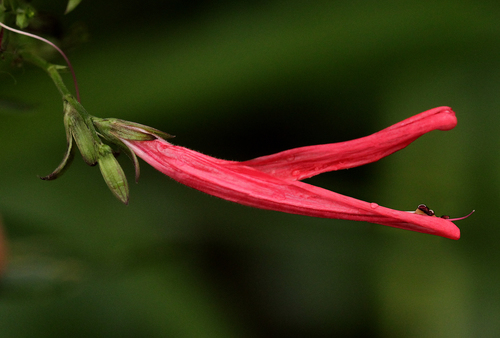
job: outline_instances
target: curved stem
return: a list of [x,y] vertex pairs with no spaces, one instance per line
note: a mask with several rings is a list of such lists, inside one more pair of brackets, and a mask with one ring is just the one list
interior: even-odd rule
[[21,51],[21,54],[24,59],[41,68],[46,71],[53,81],[60,93],[63,97],[67,96],[71,94],[64,83],[58,71],[56,66],[48,62],[42,58],[38,56],[31,53]]
[[78,85],[75,72],[74,73],[74,69],[71,64],[71,63],[63,51],[56,45],[50,41],[42,37],[29,33],[9,27],[4,24],[0,22],[0,26],[6,29],[16,33],[34,38],[44,42],[50,45],[58,51],[62,56],[66,62],[70,71],[72,75],[75,88],[76,96],[76,97],[79,103],[80,102],[80,98]]

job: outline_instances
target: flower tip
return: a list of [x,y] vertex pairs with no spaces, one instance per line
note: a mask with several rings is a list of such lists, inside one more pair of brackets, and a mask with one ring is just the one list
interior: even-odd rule
[[442,125],[438,129],[442,131],[445,131],[453,129],[457,124],[457,120],[455,112],[449,107],[444,106],[446,107],[443,107],[435,108],[440,116],[442,120]]
[[460,239],[460,230],[459,228],[455,226],[449,233],[445,236],[444,237],[454,240],[456,240]]

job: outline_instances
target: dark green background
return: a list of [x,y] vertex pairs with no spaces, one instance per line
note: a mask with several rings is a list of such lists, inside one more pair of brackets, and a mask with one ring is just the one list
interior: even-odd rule
[[242,160],[294,147],[347,140],[369,134],[425,110],[447,104],[457,112],[458,125],[453,131],[429,133],[402,151],[368,166],[322,175],[307,182],[371,202],[401,210],[412,210],[424,202],[438,213],[458,217],[477,209],[473,216],[457,223],[463,234],[458,241],[370,224],[313,218],[252,209],[207,196],[172,181],[143,163],[140,184],[133,184],[133,167],[124,155],[120,159],[131,183],[131,205],[123,206],[110,194],[97,169],[86,166],[78,155],[69,171],[57,181],[45,182],[36,177],[50,173],[62,158],[65,142],[60,95],[45,73],[26,64],[16,69],[2,61],[0,76],[0,208],[10,250],[10,261],[0,291],[0,337],[320,337],[497,337],[500,333],[500,290],[498,206],[500,202],[499,144],[500,70],[500,4],[495,1],[236,1],[83,1],[75,11],[63,17],[65,1],[32,1],[61,20],[63,32],[77,21],[87,25],[89,41],[68,51],[79,80],[83,104],[92,115],[126,119],[155,127],[177,136],[173,142],[220,158]]

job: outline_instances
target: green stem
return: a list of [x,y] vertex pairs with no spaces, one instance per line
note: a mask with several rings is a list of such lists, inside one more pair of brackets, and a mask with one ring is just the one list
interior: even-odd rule
[[68,89],[64,83],[58,71],[58,66],[54,65],[39,57],[29,52],[21,52],[23,59],[41,68],[47,72],[53,81],[59,91],[63,97],[67,95],[72,95]]
[[86,124],[91,131],[93,137],[96,142],[100,142],[94,127],[93,124],[92,117],[84,108],[74,97],[68,89],[64,83],[62,78],[59,73],[58,69],[60,66],[55,65],[48,62],[44,59],[40,57],[29,52],[21,52],[23,59],[39,67],[47,72],[53,81],[63,98],[63,100],[67,101],[80,115],[84,120]]

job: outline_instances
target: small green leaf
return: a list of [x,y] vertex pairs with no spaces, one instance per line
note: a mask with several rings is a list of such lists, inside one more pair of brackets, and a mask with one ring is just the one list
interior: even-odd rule
[[24,12],[18,12],[17,16],[16,17],[16,25],[22,29],[23,29],[28,26],[29,22],[29,21]]
[[29,24],[31,19],[35,16],[35,12],[34,8],[29,5],[27,5],[23,7],[25,8],[17,8],[16,15],[16,25],[22,29],[26,28]]
[[80,0],[69,0],[65,13],[66,14],[67,14],[77,7],[77,5],[82,1]]

